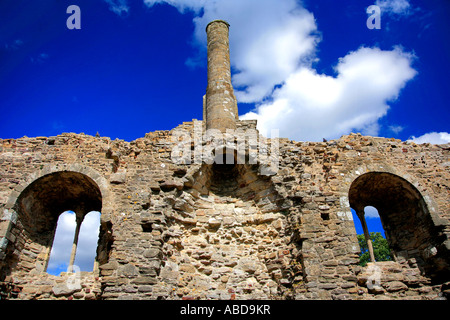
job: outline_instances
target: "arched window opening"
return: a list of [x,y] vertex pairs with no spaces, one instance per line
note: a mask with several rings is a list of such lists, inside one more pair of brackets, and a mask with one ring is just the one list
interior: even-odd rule
[[362,175],[353,181],[349,190],[349,198],[350,206],[361,220],[363,230],[368,230],[365,217],[365,207],[370,206],[377,208],[393,258],[400,263],[408,261],[415,264],[432,278],[444,277],[448,278],[448,253],[444,244],[445,237],[440,229],[434,224],[427,206],[421,194],[411,183],[396,175],[384,172],[370,172]]
[[[388,261],[392,260],[392,256],[382,223],[377,208],[370,206],[366,206],[364,209],[364,214],[362,217],[358,216],[355,210],[351,209],[356,232],[361,251],[360,256],[360,265],[364,266],[373,259],[375,261]],[[367,230],[364,230],[363,226],[364,224]]]
[[69,272],[73,271],[73,265],[77,266],[79,271],[93,271],[95,262],[97,245],[99,240],[100,220],[100,212],[96,211],[92,211],[82,218],[77,225],[76,213],[72,211],[65,211],[59,217],[47,268],[47,273],[54,275],[60,275],[61,272]]
[[[79,237],[83,220],[87,218],[87,225],[91,225],[89,212],[95,211],[98,218],[102,208],[102,196],[98,185],[88,176],[79,172],[67,171],[60,171],[45,175],[29,184],[17,198],[14,209],[17,213],[17,224],[21,231],[16,242],[16,249],[19,254],[11,258],[8,264],[11,271],[17,271],[38,273],[42,272],[59,273],[66,264],[70,272],[70,266],[74,264],[79,240],[81,244],[92,235]],[[68,263],[66,257],[58,261],[59,243],[72,242],[68,247],[63,247],[64,255],[70,254]],[[56,260],[50,260],[50,256],[56,255]],[[80,262],[85,254],[80,253]],[[95,236],[98,243],[98,229]],[[58,224],[62,231],[56,230]],[[108,233],[103,231],[103,236]],[[71,240],[59,240],[63,238]],[[75,223],[75,230],[72,228]],[[95,250],[98,245],[94,245]]]
[[70,259],[71,251],[75,233],[76,225],[75,213],[72,211],[65,211],[59,216],[56,229],[52,247],[48,263],[47,269],[47,273],[54,275],[60,275],[61,272],[66,272],[68,269]]
[[95,258],[97,254],[97,247],[99,239],[100,223],[100,217],[101,213],[97,211],[92,211],[87,214],[84,218],[82,223],[78,239],[78,243],[74,263],[76,265],[80,268],[80,271],[93,271],[95,268]]

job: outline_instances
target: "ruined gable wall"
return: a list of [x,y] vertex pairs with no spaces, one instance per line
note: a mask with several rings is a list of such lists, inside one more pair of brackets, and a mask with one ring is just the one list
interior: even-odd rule
[[[298,298],[344,298],[350,294],[358,293],[357,297],[369,298],[359,285],[365,281],[357,264],[357,254],[359,250],[355,237],[355,231],[348,200],[349,189],[354,180],[365,173],[374,171],[387,172],[400,176],[412,183],[425,197],[436,224],[440,225],[441,235],[447,239],[449,234],[449,204],[448,200],[449,190],[448,149],[444,146],[418,145],[397,140],[361,136],[357,134],[350,134],[337,140],[319,143],[303,142],[298,143],[286,141],[280,146],[285,156],[281,157],[283,169],[273,179],[280,182],[288,180],[293,181],[287,187],[288,196],[293,199],[295,214],[290,217],[297,246],[297,260],[302,263],[304,277],[293,284]],[[408,262],[415,268],[411,282],[417,284],[420,273],[413,259]],[[405,268],[409,268],[406,260],[402,260]],[[383,275],[384,280],[389,279]]]
[[[22,288],[18,298],[41,298],[62,297],[115,299],[120,298],[178,299],[183,298],[239,299],[248,298],[345,299],[372,298],[379,294],[385,297],[436,297],[443,286],[432,287],[411,259],[398,262],[395,279],[382,275],[384,287],[375,293],[365,287],[366,272],[358,264],[358,246],[348,201],[348,192],[353,181],[367,171],[385,171],[402,177],[418,188],[432,209],[433,221],[440,225],[440,231],[448,240],[449,228],[449,189],[448,150],[441,146],[417,145],[397,140],[350,135],[337,140],[318,143],[280,140],[280,164],[278,174],[269,178],[259,178],[257,168],[239,168],[239,188],[224,195],[203,195],[202,185],[208,184],[208,170],[197,164],[176,166],[170,159],[172,144],[169,131],[156,131],[132,142],[67,133],[56,137],[5,139],[0,143],[0,208],[3,213],[0,225],[3,253],[20,261],[12,271],[3,263],[2,270],[8,270],[4,276]],[[77,171],[93,178],[102,191],[102,228],[105,239],[99,257],[99,268],[95,273],[82,275],[85,286],[71,291],[57,289],[62,279],[33,270],[37,257],[44,255],[44,250],[25,243],[15,220],[3,212],[13,209],[14,202],[27,185],[46,174],[62,170]],[[184,123],[181,128],[192,130],[192,123]],[[416,272],[406,280],[403,272]]]

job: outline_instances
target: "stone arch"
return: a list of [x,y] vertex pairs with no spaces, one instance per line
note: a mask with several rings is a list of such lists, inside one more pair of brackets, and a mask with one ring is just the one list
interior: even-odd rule
[[420,192],[416,186],[404,178],[392,172],[392,168],[385,166],[386,171],[371,171],[363,172],[356,170],[359,174],[352,182],[348,190],[348,198],[350,207],[361,213],[366,206],[373,206],[378,210],[384,230],[392,252],[397,261],[402,261],[414,259],[419,267],[432,278],[448,277],[447,272],[449,265],[449,252],[444,244],[445,239],[439,219],[434,211],[436,207],[428,205],[432,202],[430,198],[423,195],[424,191]]
[[11,194],[5,206],[6,209],[13,210],[14,207],[21,192],[32,183],[40,178],[49,174],[66,171],[73,171],[84,175],[93,180],[98,187],[101,193],[102,199],[106,200],[101,213],[112,213],[111,202],[112,204],[111,194],[109,191],[109,183],[98,171],[82,164],[75,163],[73,164],[67,164],[45,165],[38,170],[26,177],[24,181],[17,185]]
[[[9,228],[8,243],[4,251],[4,260],[2,266],[2,277],[14,271],[22,271],[34,273],[44,272],[46,268],[53,241],[57,221],[60,214],[67,210],[73,210],[80,218],[92,211],[102,211],[102,229],[108,228],[108,218],[103,216],[103,212],[108,217],[111,213],[111,197],[108,187],[108,182],[94,169],[78,164],[68,165],[47,165],[29,176],[24,182],[20,183],[12,193],[6,204],[4,214],[8,213],[11,218]],[[100,239],[97,251],[97,260],[106,246],[104,240]],[[101,230],[100,234],[104,237],[107,232]],[[109,204],[104,206],[104,202]]]
[[427,206],[432,219],[436,225],[441,225],[446,223],[439,217],[438,210],[438,206],[429,195],[424,185],[414,176],[408,173],[400,168],[394,167],[382,161],[375,161],[370,163],[351,168],[348,173],[345,174],[345,178],[340,189],[342,195],[341,200],[341,205],[346,212],[347,213],[351,214],[348,202],[348,196],[349,190],[353,181],[363,174],[371,172],[381,172],[390,173],[398,176],[409,182],[410,184],[420,192]]

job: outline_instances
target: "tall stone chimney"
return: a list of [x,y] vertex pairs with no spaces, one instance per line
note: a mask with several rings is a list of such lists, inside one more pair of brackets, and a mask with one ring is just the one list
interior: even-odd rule
[[206,28],[207,38],[207,46],[208,70],[206,96],[205,103],[206,129],[217,129],[224,133],[226,132],[226,129],[236,129],[236,121],[238,117],[237,103],[231,81],[229,45],[229,25],[226,21],[220,20],[214,20],[208,24]]

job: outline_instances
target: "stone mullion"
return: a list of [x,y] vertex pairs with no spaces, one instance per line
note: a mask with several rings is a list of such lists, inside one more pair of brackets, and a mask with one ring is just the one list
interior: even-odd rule
[[73,267],[75,259],[78,241],[81,224],[84,218],[84,216],[79,216],[81,215],[76,214],[76,228],[73,242],[71,254],[69,263],[68,270],[69,273],[73,272]]
[[372,243],[365,219],[365,214],[363,210],[359,210],[356,212],[361,222],[364,234],[368,247],[370,259],[371,262],[375,262],[375,260],[373,248]]

